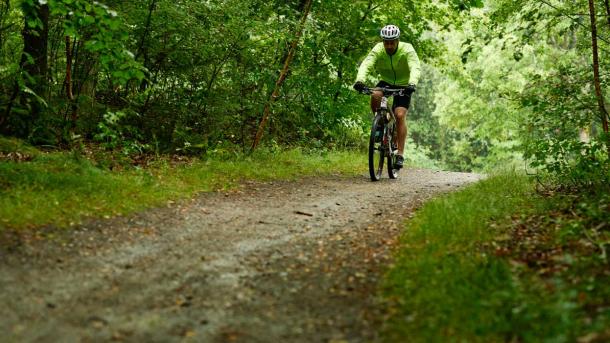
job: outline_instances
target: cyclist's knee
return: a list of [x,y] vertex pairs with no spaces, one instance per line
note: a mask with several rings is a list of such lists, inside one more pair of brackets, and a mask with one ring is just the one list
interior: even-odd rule
[[394,111],[396,116],[399,121],[406,119],[407,113],[407,109],[403,107],[396,107]]

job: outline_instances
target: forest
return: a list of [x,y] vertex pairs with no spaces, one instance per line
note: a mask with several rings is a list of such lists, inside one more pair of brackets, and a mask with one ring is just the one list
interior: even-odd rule
[[410,113],[410,144],[417,155],[454,170],[488,170],[509,164],[545,169],[576,183],[589,179],[578,174],[604,170],[608,122],[607,59],[610,24],[607,1],[560,3],[544,1],[392,1],[274,1],[169,2],[153,0],[137,3],[73,1],[3,1],[1,9],[2,106],[0,128],[2,134],[21,138],[33,144],[69,148],[86,140],[128,154],[175,153],[203,156],[219,151],[249,152],[263,140],[264,146],[299,146],[318,149],[358,148],[365,142],[371,115],[366,110],[366,100],[351,90],[359,63],[377,39],[379,27],[390,21],[403,28],[403,39],[413,45],[426,66]]
[[[610,241],[610,0],[283,0],[140,0],[1,0],[0,5],[0,242],[6,242],[46,227],[76,227],[90,219],[120,217],[206,192],[231,190],[251,179],[268,181],[325,175],[356,177],[366,168],[365,154],[371,128],[370,98],[353,91],[358,67],[372,47],[380,41],[379,30],[389,23],[401,28],[401,42],[411,43],[423,65],[408,115],[408,134],[405,158],[412,170],[439,170],[484,175],[487,179],[468,189],[433,201],[409,222],[399,240],[401,249],[382,287],[393,303],[384,338],[390,341],[438,341],[448,338],[470,341],[561,341],[600,342],[610,339],[610,271],[607,251]],[[450,287],[450,282],[482,285],[478,290],[462,294]],[[422,292],[410,299],[423,283],[436,285],[434,292]],[[491,293],[498,296],[480,304],[480,299]],[[298,210],[298,214],[315,218],[315,213]],[[438,273],[426,272],[443,265]],[[478,200],[486,206],[470,206]]]

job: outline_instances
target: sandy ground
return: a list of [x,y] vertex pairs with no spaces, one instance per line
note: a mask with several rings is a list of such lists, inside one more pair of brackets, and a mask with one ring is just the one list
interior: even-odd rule
[[0,334],[2,342],[87,342],[110,341],[150,342],[369,342],[379,340],[379,329],[384,317],[384,307],[378,292],[380,278],[391,262],[391,250],[405,222],[426,199],[480,179],[480,175],[415,169],[402,171],[399,180],[386,179],[372,184],[365,175],[356,178],[327,177],[290,182],[248,183],[234,192],[205,194],[193,200],[176,203],[132,216],[91,222],[68,232],[51,228],[39,232],[43,237],[4,237],[5,244],[0,250]]

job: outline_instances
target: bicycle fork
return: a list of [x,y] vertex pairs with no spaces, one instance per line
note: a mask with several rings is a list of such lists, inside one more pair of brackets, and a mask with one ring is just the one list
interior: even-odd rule
[[382,143],[378,149],[385,151],[393,156],[397,155],[398,149],[393,147],[394,141],[394,137],[391,136],[395,133],[395,126],[393,131],[389,129],[395,125],[394,115],[388,107],[388,98],[384,96],[381,100],[379,111],[383,118],[384,122],[384,129]]

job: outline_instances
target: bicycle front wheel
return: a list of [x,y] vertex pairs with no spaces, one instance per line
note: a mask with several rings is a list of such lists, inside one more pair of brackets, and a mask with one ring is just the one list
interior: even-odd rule
[[[396,162],[397,156],[394,150],[395,146],[393,145],[396,143],[392,142],[391,147],[386,155],[387,155],[387,167],[388,175],[390,179],[396,179],[398,176],[398,169],[395,169]],[[388,127],[389,131],[389,136],[393,138],[394,140],[394,135],[396,128],[393,124]]]
[[374,119],[372,124],[369,145],[369,168],[370,176],[372,181],[379,181],[382,175],[385,157],[385,151],[383,142],[384,138],[384,122],[383,117],[379,114],[377,114]]

